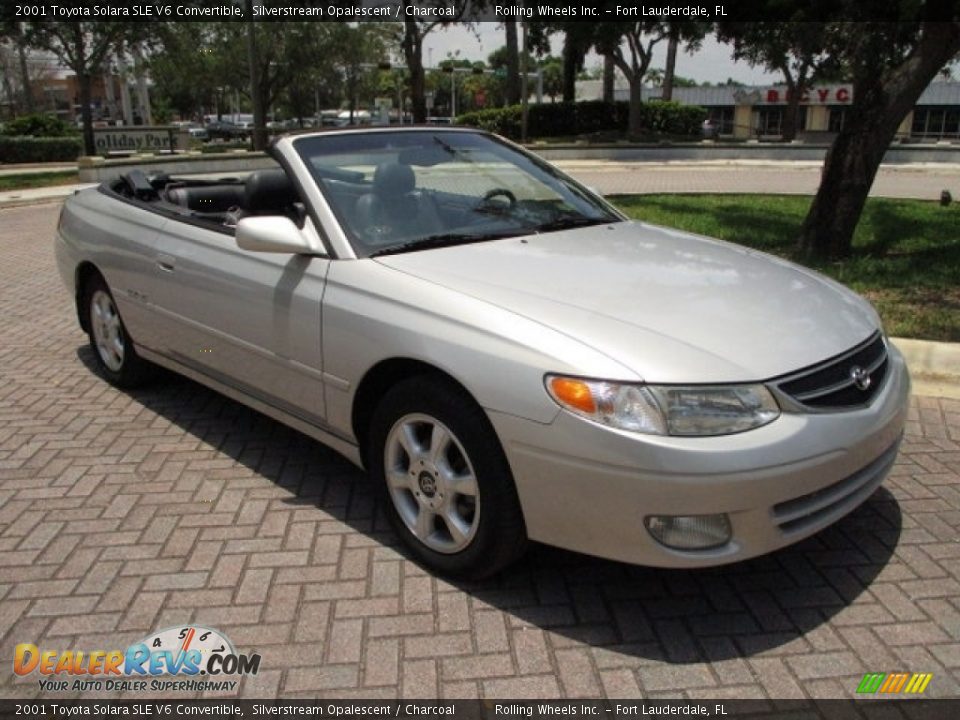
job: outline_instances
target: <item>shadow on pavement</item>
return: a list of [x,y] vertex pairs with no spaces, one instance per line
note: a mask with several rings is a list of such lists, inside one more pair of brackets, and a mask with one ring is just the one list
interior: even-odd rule
[[[870,586],[896,549],[902,527],[901,509],[892,494],[881,486],[858,510],[812,538],[767,556],[719,568],[696,570],[669,570],[631,566],[536,544],[522,561],[489,581],[455,584],[476,601],[513,616],[512,626],[532,625],[552,634],[554,646],[584,643],[607,652],[671,663],[694,663],[746,657],[794,643],[799,651],[811,649],[810,636],[833,630],[823,627]],[[145,407],[289,493],[288,505],[319,508],[325,515],[320,521],[336,520],[406,557],[405,551],[377,507],[376,495],[363,473],[333,451],[306,436],[187,379],[165,372],[150,386],[129,393]],[[80,360],[96,374],[92,353],[86,345],[76,351]]]

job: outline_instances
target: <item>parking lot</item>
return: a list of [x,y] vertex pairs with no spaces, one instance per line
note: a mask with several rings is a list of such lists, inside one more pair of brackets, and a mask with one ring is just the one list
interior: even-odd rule
[[960,696],[960,400],[915,398],[902,452],[891,476],[863,507],[825,533],[766,558],[708,571],[668,571],[628,566],[537,546],[521,564],[489,582],[457,585],[432,577],[404,557],[362,474],[337,455],[296,432],[184,379],[166,375],[148,389],[119,392],[97,376],[71,302],[55,271],[51,242],[59,205],[0,209],[0,663],[0,697],[42,697],[34,675],[17,679],[9,670],[16,644],[30,642],[49,649],[120,649],[162,628],[192,623],[215,627],[241,652],[261,654],[260,673],[244,678],[235,693],[248,697],[643,697],[656,698],[851,697],[867,672],[933,672],[926,696]]

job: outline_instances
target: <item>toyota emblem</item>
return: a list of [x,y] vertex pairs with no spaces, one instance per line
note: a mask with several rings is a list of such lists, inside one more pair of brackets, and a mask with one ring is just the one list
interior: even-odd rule
[[850,370],[849,375],[854,384],[859,390],[864,391],[868,390],[872,383],[872,379],[866,370],[859,366],[853,366]]

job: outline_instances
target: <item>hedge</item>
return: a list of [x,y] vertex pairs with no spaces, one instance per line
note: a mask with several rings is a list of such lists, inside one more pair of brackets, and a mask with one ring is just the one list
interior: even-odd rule
[[[530,105],[528,112],[528,134],[532,137],[550,137],[587,134],[611,131],[626,131],[630,105],[626,102],[606,103],[600,101]],[[645,132],[682,136],[699,136],[707,112],[703,107],[686,105],[675,102],[649,101],[641,105],[641,124]],[[519,104],[499,109],[490,109],[467,113],[457,117],[457,124],[476,127],[515,139],[521,136],[522,108]]]
[[75,161],[82,153],[83,146],[81,137],[57,137],[53,138],[43,137],[0,136],[0,162],[7,163],[38,163],[60,161]]
[[61,137],[77,136],[79,133],[77,128],[70,125],[60,118],[46,114],[36,113],[28,115],[18,116],[4,125],[2,134],[10,136]]

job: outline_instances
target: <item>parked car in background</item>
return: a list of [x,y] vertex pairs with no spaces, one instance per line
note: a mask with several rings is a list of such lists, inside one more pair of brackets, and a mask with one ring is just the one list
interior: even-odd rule
[[247,130],[232,122],[225,120],[215,120],[208,123],[205,127],[206,132],[209,138],[213,140],[223,140],[227,141],[234,140],[243,139],[249,134]]
[[210,138],[205,127],[198,122],[183,120],[171,122],[169,123],[180,130],[186,130],[192,139],[199,140],[206,140]]
[[207,130],[202,126],[198,125],[194,125],[190,127],[189,126],[188,130],[190,137],[194,139],[203,141],[209,139],[209,134]]
[[677,568],[719,565],[767,553],[810,536],[857,508],[879,487],[895,461],[907,413],[910,383],[904,359],[886,337],[872,306],[852,291],[810,270],[743,247],[627,219],[605,200],[519,146],[477,130],[449,128],[355,128],[281,137],[270,149],[280,165],[239,180],[203,181],[133,172],[67,198],[56,232],[56,259],[102,377],[122,388],[143,381],[153,363],[186,375],[326,443],[369,472],[398,535],[417,559],[436,572],[464,577],[488,576],[521,555],[529,539],[620,561]]

